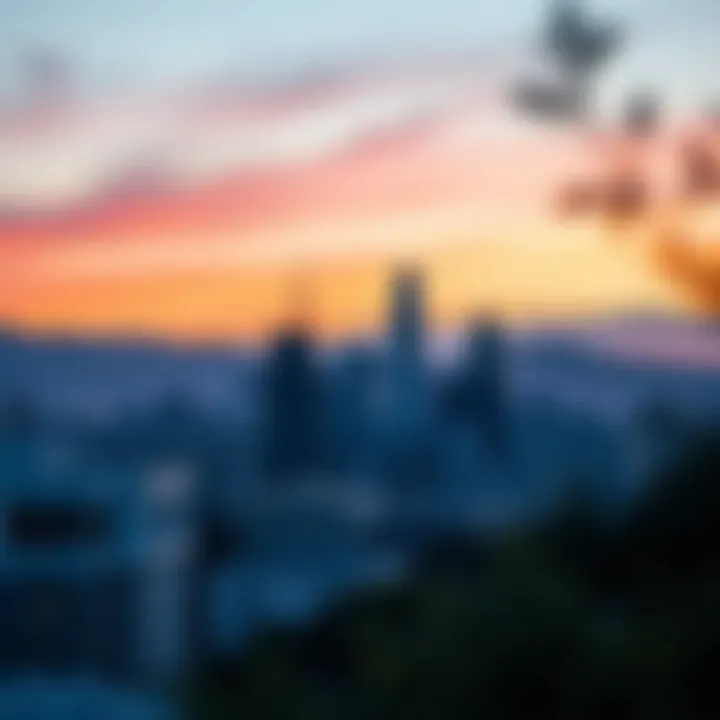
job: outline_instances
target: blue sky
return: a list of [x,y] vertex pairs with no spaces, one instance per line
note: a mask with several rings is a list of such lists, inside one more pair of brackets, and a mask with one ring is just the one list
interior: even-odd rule
[[[88,87],[177,84],[214,75],[234,73],[250,79],[268,74],[298,72],[388,53],[447,52],[528,46],[536,32],[547,0],[320,0],[0,0],[0,85],[10,86],[15,76],[16,58],[29,48],[54,48],[69,59]],[[706,101],[715,91],[713,64],[720,22],[720,7],[716,0],[595,0],[588,5],[599,14],[626,19],[633,30],[634,42],[607,75],[604,97],[611,99],[629,88],[644,84],[661,87],[677,106],[692,105]]]

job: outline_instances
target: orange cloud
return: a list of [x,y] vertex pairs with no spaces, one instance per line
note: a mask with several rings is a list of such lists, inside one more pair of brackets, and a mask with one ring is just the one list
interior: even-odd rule
[[384,131],[328,155],[250,172],[242,169],[200,184],[131,193],[118,189],[70,209],[0,221],[0,317],[36,330],[63,329],[75,332],[128,332],[187,338],[231,338],[263,335],[287,318],[288,283],[294,272],[302,272],[312,289],[313,321],[324,334],[352,333],[377,328],[382,319],[387,275],[397,257],[411,255],[428,269],[434,319],[439,323],[454,323],[479,307],[491,307],[514,317],[624,309],[637,306],[670,307],[679,303],[675,289],[660,276],[641,249],[608,244],[599,224],[569,225],[549,216],[550,200],[559,182],[576,168],[592,170],[578,140],[562,133],[551,134],[516,127],[502,120],[495,122],[471,103],[440,116]]

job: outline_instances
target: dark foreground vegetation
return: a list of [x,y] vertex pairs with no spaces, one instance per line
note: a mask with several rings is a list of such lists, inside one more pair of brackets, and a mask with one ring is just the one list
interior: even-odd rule
[[262,638],[242,657],[203,669],[187,699],[195,718],[243,718],[377,718],[592,719],[625,718],[682,720],[720,718],[720,432],[697,439],[677,463],[656,479],[652,491],[621,520],[608,521],[577,501],[540,527],[527,527],[491,541],[460,539],[428,555],[412,581],[400,587],[379,589],[339,606],[319,624],[306,632],[288,632]]

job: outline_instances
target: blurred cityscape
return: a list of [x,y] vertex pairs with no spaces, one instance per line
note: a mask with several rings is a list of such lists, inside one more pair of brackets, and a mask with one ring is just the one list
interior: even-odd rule
[[[264,293],[241,295],[249,339],[232,337],[233,319],[202,316],[182,282],[167,303],[151,278],[114,295],[107,286],[160,260],[202,266],[206,254],[222,269],[235,256],[210,244],[137,254],[119,235],[109,256],[96,255],[91,241],[115,230],[217,229],[243,202],[249,226],[282,209],[295,222],[317,202],[320,214],[331,213],[332,173],[317,196],[305,192],[303,174],[276,177],[262,164],[259,179],[191,194],[204,157],[179,154],[170,184],[157,157],[126,168],[110,194],[57,210],[79,187],[27,179],[24,189],[0,174],[0,246],[10,270],[0,270],[0,423],[0,719],[199,718],[537,718],[712,718],[719,712],[713,668],[720,657],[719,491],[720,341],[717,325],[720,270],[702,235],[719,199],[718,118],[710,111],[685,144],[668,131],[659,97],[648,89],[631,95],[606,153],[594,103],[596,76],[622,45],[620,26],[593,20],[574,2],[551,3],[542,37],[552,73],[520,75],[506,100],[514,116],[581,135],[607,161],[599,173],[561,172],[562,181],[533,202],[552,206],[549,235],[600,227],[602,254],[614,245],[651,251],[641,264],[653,279],[634,297],[621,263],[586,267],[583,278],[570,277],[580,265],[542,264],[531,242],[515,250],[526,266],[499,259],[477,275],[461,256],[447,285],[437,281],[436,256],[388,250],[370,307],[347,333],[332,333],[352,312],[322,322],[334,299],[311,267],[310,246],[279,246],[271,312],[262,308]],[[28,60],[37,96],[57,110],[69,82],[61,61],[39,52]],[[661,174],[646,158],[672,144],[673,187],[656,190]],[[552,309],[537,315],[510,312],[493,292],[530,304],[536,289]],[[391,155],[396,138],[380,135],[368,147]],[[412,108],[410,127],[426,127],[428,108]],[[334,291],[339,306],[358,289],[351,283]],[[381,166],[358,191],[360,196],[386,173]],[[457,300],[445,315],[436,311],[449,295]],[[524,170],[516,166],[505,172],[512,185]],[[584,295],[597,270],[599,293]],[[201,286],[211,295],[219,274]]]
[[[595,324],[590,333],[576,327],[512,334],[495,318],[478,317],[462,334],[429,344],[422,273],[403,267],[391,278],[387,330],[382,341],[330,349],[315,345],[311,322],[293,318],[267,349],[249,354],[31,339],[8,335],[2,338],[3,407],[0,464],[2,471],[2,669],[10,677],[30,671],[62,677],[161,682],[182,675],[204,661],[238,653],[271,628],[311,624],[340,599],[368,586],[401,582],[428,551],[452,538],[500,533],[550,515],[578,496],[606,517],[621,517],[656,471],[672,460],[697,429],[715,420],[720,406],[720,369],[704,358],[718,356],[720,339],[710,325],[650,317]],[[677,343],[690,357],[658,359],[658,343]],[[655,357],[622,353],[644,333]],[[35,692],[20,679],[17,694]],[[207,377],[217,386],[201,387]]]

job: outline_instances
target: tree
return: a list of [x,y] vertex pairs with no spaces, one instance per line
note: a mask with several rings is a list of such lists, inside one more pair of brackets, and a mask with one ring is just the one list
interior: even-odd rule
[[592,18],[573,0],[559,0],[551,6],[545,29],[542,36],[542,48],[552,64],[554,80],[542,82],[536,79],[522,80],[513,92],[513,101],[516,109],[536,117],[585,122],[591,119],[591,95],[595,80],[602,68],[619,49],[622,36],[619,26],[613,23],[599,21]]
[[720,657],[720,583],[718,579],[720,491],[717,433],[709,433],[687,448],[683,457],[656,478],[652,490],[622,522],[598,523],[589,505],[573,503],[538,527],[514,528],[492,541],[470,536],[458,541],[467,544],[463,563],[450,571],[445,563],[425,562],[405,584],[368,593],[342,603],[313,629],[261,637],[242,659],[201,679],[197,717],[236,718],[435,718],[440,712],[450,720],[470,718],[607,718],[613,715],[651,720],[681,718],[695,720],[719,716],[715,671]]

